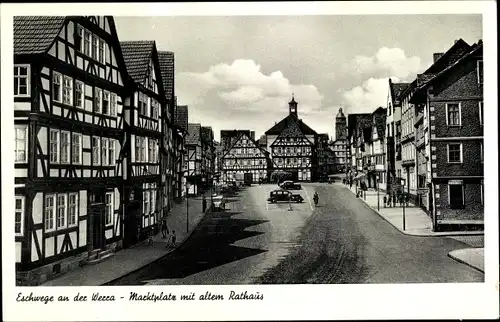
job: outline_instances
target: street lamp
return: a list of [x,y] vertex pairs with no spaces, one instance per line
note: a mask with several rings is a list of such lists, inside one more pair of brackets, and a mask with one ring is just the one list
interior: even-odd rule
[[[405,229],[405,221],[406,223],[405,216],[405,203],[403,198],[403,203],[402,211],[403,219],[402,217],[403,221],[402,223],[403,225],[403,232]],[[403,193],[403,197],[404,197],[404,187],[406,183],[406,180],[405,179],[401,179],[402,184],[403,188],[402,189]]]
[[186,181],[186,233],[189,233],[189,200],[188,196],[189,192],[189,186],[187,178],[188,178],[189,174],[189,155],[188,158],[187,164]]
[[380,187],[380,174],[379,172],[377,179],[377,210],[380,211],[380,197],[379,193]]

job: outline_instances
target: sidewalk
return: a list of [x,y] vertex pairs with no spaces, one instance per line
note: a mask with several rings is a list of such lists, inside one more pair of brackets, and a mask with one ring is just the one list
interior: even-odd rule
[[[452,238],[473,247],[455,250],[448,253],[449,257],[459,262],[477,269],[484,273],[484,232],[433,232],[431,219],[427,215],[421,208],[410,203],[409,207],[405,207],[405,230],[403,230],[402,219],[402,207],[400,206],[389,208],[384,208],[383,201],[383,193],[377,194],[377,191],[366,191],[366,197],[358,198],[363,201],[383,218],[404,234],[414,236],[439,236]],[[348,186],[342,185],[347,189],[351,190],[351,192],[356,193],[356,187],[350,188]],[[380,210],[377,210],[377,198],[380,198]]]
[[[377,191],[372,190],[368,190],[365,197],[358,198],[363,201],[374,210],[383,218],[404,234],[415,236],[451,236],[474,235],[484,235],[484,232],[480,231],[469,231],[447,232],[433,232],[431,218],[419,207],[411,203],[410,202],[408,207],[405,206],[405,228],[403,231],[403,208],[398,203],[396,207],[384,207],[383,200],[384,192],[377,193]],[[356,193],[356,189],[354,185],[351,189],[349,186],[341,184],[344,188],[351,190],[354,195]],[[378,197],[379,199],[379,210],[377,210]]]
[[88,265],[69,272],[53,280],[48,281],[40,286],[97,286],[105,284],[132,272],[160,258],[173,251],[185,242],[205,215],[202,211],[202,196],[194,197],[188,199],[189,213],[189,231],[186,232],[187,207],[185,199],[179,203],[174,203],[169,216],[167,220],[167,224],[170,231],[175,230],[177,238],[176,248],[166,248],[166,240],[162,238],[161,231],[154,238],[154,246],[148,246],[147,240],[139,243],[131,248],[124,249],[117,252],[110,258],[98,264],[92,266]]

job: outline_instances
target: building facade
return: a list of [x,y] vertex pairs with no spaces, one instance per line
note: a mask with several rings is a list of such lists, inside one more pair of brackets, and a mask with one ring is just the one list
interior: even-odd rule
[[125,245],[130,246],[145,238],[151,230],[159,221],[164,200],[162,183],[162,172],[160,158],[160,147],[163,143],[162,120],[167,116],[161,114],[167,110],[167,104],[155,41],[130,41],[120,43],[127,69],[132,85],[128,91],[124,101],[124,121],[126,142],[128,142],[125,158],[127,165],[127,170],[124,174],[125,204]]
[[165,108],[162,112],[163,117],[161,121],[162,129],[162,138],[160,144],[161,178],[162,196],[162,210],[160,214],[161,217],[166,216],[171,207],[171,203],[177,194],[179,187],[177,183],[182,172],[179,170],[175,161],[177,152],[176,145],[178,138],[178,134],[175,123],[175,110],[176,106],[175,93],[175,78],[174,67],[175,57],[173,52],[163,51],[158,51],[158,57],[161,75],[166,100],[165,104]]
[[203,190],[207,189],[213,186],[213,182],[215,170],[215,156],[214,135],[213,131],[211,127],[201,126],[202,155],[201,174],[202,178]]
[[14,107],[15,141],[15,237],[16,279],[17,285],[34,285],[72,269],[87,260],[93,260],[101,250],[120,248],[123,234],[122,225],[123,208],[122,203],[123,148],[124,144],[123,136],[124,126],[122,106],[127,78],[113,17],[76,17],[14,17]]
[[328,176],[337,172],[339,168],[337,162],[336,156],[330,145],[329,138],[328,134],[318,134],[317,159],[318,163],[317,174],[318,178],[322,181],[327,180]]
[[301,181],[311,181],[315,179],[316,175],[317,161],[316,156],[317,138],[318,134],[298,118],[297,110],[298,104],[293,97],[289,104],[289,115],[265,132],[267,150],[271,158],[273,170],[282,170],[291,173],[292,180]]
[[[349,143],[349,150],[350,162],[348,172],[348,179],[353,179],[364,174],[364,167],[366,160],[364,160],[363,155],[365,151],[364,136],[363,138],[364,129],[371,127],[372,118],[371,114],[365,113],[361,114],[348,114],[348,131],[347,140]],[[368,131],[367,138],[371,137],[370,136]]]
[[188,106],[178,106],[177,103],[174,103],[176,107],[175,112],[175,126],[174,137],[175,157],[174,161],[175,175],[174,179],[175,187],[174,198],[177,199],[183,198],[186,194],[186,174],[187,169],[185,164],[186,158],[186,143],[188,127]]
[[384,190],[387,188],[386,167],[386,152],[385,133],[387,112],[385,108],[379,107],[372,113],[371,136],[371,154],[370,165],[368,170],[370,182],[370,186]]
[[423,171],[418,173],[426,183],[425,198],[424,202],[433,220],[434,230],[443,230],[455,228],[483,228],[484,212],[484,152],[483,139],[484,133],[483,124],[484,120],[483,97],[483,45],[481,41],[471,46],[459,39],[445,54],[435,54],[435,63],[426,71],[427,77],[417,88],[411,100],[417,107],[417,115],[422,115],[422,125],[417,124],[416,132],[424,136],[421,151],[426,151],[427,159],[417,164],[417,169]]
[[387,179],[386,190],[392,193],[397,191],[401,191],[402,168],[401,159],[402,161],[401,142],[401,104],[399,97],[401,93],[409,84],[407,83],[393,83],[389,78],[389,87],[387,105],[387,111],[385,137],[386,149],[386,177]]
[[188,133],[186,137],[185,146],[186,153],[185,156],[185,164],[186,178],[187,192],[188,196],[191,195],[197,195],[201,190],[202,183],[201,178],[202,151],[201,134],[201,124],[188,123]]
[[335,124],[335,140],[330,143],[330,149],[333,151],[334,155],[335,172],[345,172],[349,166],[350,160],[350,152],[349,145],[347,139],[347,119],[343,112],[342,108],[339,108],[338,114],[336,115]]
[[250,177],[252,183],[258,183],[264,180],[268,177],[268,172],[269,160],[267,151],[260,148],[258,144],[250,134],[252,131],[239,131],[238,137],[234,139],[231,146],[223,152],[221,159],[221,174],[222,182],[226,183],[233,182],[245,182],[246,176]]

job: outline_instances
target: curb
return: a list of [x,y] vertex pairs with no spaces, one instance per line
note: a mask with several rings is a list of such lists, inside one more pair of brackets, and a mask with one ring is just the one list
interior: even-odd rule
[[148,263],[141,266],[141,267],[137,268],[111,280],[104,283],[100,284],[100,286],[105,286],[108,284],[132,274],[138,271],[146,266],[157,262],[166,256],[172,253],[182,246],[189,238],[191,235],[195,230],[199,224],[205,217],[209,212],[210,208],[200,217],[200,218],[193,227],[194,228],[190,231],[188,233],[183,240],[176,245],[176,247],[168,251],[164,254]]
[[[399,231],[401,233],[408,236],[419,237],[438,237],[461,236],[473,236],[484,235],[484,232],[479,231],[477,232],[459,232],[461,231],[455,232],[440,232],[431,234],[421,233],[413,233],[402,230],[377,211],[376,209],[371,206],[362,198],[357,198],[367,205],[369,208]],[[345,188],[355,195],[355,194],[350,188],[346,187]]]
[[469,263],[451,254],[451,252],[447,254],[448,256],[449,257],[458,262],[464,264],[481,272],[484,274],[484,270]]

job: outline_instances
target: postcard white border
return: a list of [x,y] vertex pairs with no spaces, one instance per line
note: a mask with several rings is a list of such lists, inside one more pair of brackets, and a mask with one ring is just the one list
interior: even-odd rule
[[[492,1],[435,1],[399,2],[390,1],[386,2],[344,2],[212,3],[178,3],[172,4],[156,3],[59,4],[1,4],[1,77],[2,199],[2,235],[3,312],[5,321],[25,321],[100,320],[228,320],[345,319],[446,318],[495,318],[499,315],[498,222],[497,95],[497,77],[496,4]],[[14,263],[14,240],[11,228],[13,224],[13,199],[8,197],[13,194],[14,178],[8,174],[13,173],[13,109],[11,72],[13,63],[12,46],[12,17],[16,15],[93,15],[154,16],[179,15],[202,16],[237,15],[317,15],[430,14],[482,14],[485,68],[485,158],[484,165],[488,173],[485,177],[485,283],[461,284],[403,284],[381,285],[299,285],[201,286],[135,287],[48,287],[26,288],[14,287],[15,267],[5,263]],[[231,290],[244,290],[263,293],[265,297],[263,301],[182,302],[134,303],[123,300],[112,303],[82,303],[20,304],[15,301],[18,292],[33,292],[37,294],[74,296],[77,292],[89,294],[96,292],[127,297],[131,290],[139,292],[170,292],[178,294],[208,290],[225,295]]]

